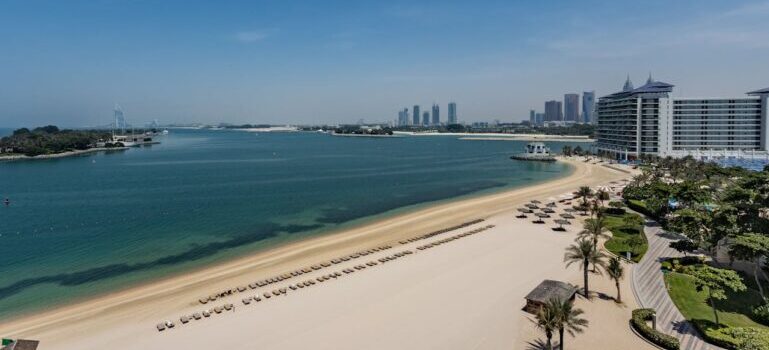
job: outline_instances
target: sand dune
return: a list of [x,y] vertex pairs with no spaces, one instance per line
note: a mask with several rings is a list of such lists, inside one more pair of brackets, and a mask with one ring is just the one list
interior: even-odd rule
[[[526,320],[521,310],[524,295],[544,278],[578,280],[578,270],[565,270],[562,263],[563,249],[575,239],[573,233],[558,233],[513,217],[512,210],[524,202],[536,198],[543,200],[586,185],[602,184],[629,175],[600,165],[590,165],[577,160],[565,160],[575,168],[572,175],[558,180],[502,193],[437,205],[395,217],[381,220],[335,234],[299,242],[213,267],[6,323],[0,325],[0,335],[41,339],[41,349],[165,349],[176,348],[199,349],[309,348],[316,349],[406,348],[411,349],[499,349],[519,346],[526,333],[520,334]],[[198,304],[199,297],[386,243],[392,243],[395,248],[368,256],[363,260],[350,261],[273,285],[222,299],[235,305],[235,310],[161,332],[155,331],[155,324],[168,318],[179,324],[178,316],[211,307]],[[240,301],[244,296],[263,292],[389,255],[406,248],[417,253],[370,268],[247,306]],[[483,217],[483,222],[426,240],[402,245],[397,241]],[[491,229],[426,250],[416,250],[417,246],[487,225],[495,225]]]

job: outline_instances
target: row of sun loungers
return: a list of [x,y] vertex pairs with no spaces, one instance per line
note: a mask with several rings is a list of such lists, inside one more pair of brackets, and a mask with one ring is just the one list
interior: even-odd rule
[[[212,315],[219,314],[226,311],[230,311],[234,310],[234,305],[229,303],[219,306],[217,306],[212,309],[203,310],[202,312],[196,312],[190,315],[183,315],[179,318],[180,324],[186,324],[194,320],[199,320],[211,317]],[[169,320],[157,324],[156,327],[158,331],[162,331],[173,328],[177,325],[173,322]]]
[[419,246],[415,249],[419,250],[423,250],[435,247],[445,243],[448,243],[455,240],[479,233],[491,228],[495,227],[495,225],[489,225],[482,227],[463,233],[459,234],[440,240],[425,245]]
[[[246,286],[240,286],[211,295],[205,298],[199,298],[199,304],[205,304],[238,293],[244,293],[251,289],[263,287],[338,264],[363,257],[384,250],[391,249],[392,245],[385,245],[358,252],[270,278],[251,283]],[[409,249],[394,254],[370,261],[314,278],[295,283],[288,286],[241,299],[242,305],[248,305],[272,298],[287,294],[289,290],[294,291],[305,288],[350,274],[371,267],[386,263],[415,253]],[[186,324],[194,320],[201,320],[226,311],[234,310],[234,304],[226,304],[189,315],[184,315],[179,318],[180,324]],[[448,228],[436,231],[399,242],[405,244],[433,237],[437,235],[452,231],[485,221],[482,218]],[[418,251],[430,248],[481,232],[494,227],[494,225],[489,225],[418,247]],[[175,324],[170,321],[157,324],[158,331],[174,328]]]
[[400,244],[406,244],[426,239],[448,232],[464,228],[484,221],[484,219],[477,219],[471,221],[460,224],[452,227],[446,228],[426,234],[415,237],[408,239],[399,241]]
[[251,283],[246,286],[239,286],[235,288],[227,290],[202,298],[197,301],[201,304],[206,304],[221,298],[233,295],[237,293],[247,292],[248,288],[253,289],[263,287],[311,272],[320,270],[327,267],[371,254],[392,248],[392,245],[383,245],[381,246],[361,251],[325,262],[321,263],[270,278]]
[[[388,262],[414,253],[410,250],[405,250],[379,259],[376,261],[372,260],[365,263],[357,265],[353,268],[347,268],[334,272],[320,276],[314,279],[310,279],[293,284],[267,292],[253,296],[246,297],[241,300],[244,305],[248,305],[272,298],[287,294],[290,290],[294,291],[300,289],[311,287],[317,283],[321,283],[344,276],[355,272],[366,268],[376,266],[382,263]],[[193,320],[200,320],[222,312],[234,310],[234,304],[225,304],[221,306],[217,306],[212,309],[205,310],[199,313],[197,312],[191,315],[184,315],[179,318],[181,324],[186,324]],[[163,331],[167,329],[174,328],[175,324],[171,321],[166,321],[156,325],[158,331]]]

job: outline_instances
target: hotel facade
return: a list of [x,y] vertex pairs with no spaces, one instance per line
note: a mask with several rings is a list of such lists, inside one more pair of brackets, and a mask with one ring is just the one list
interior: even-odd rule
[[769,157],[769,122],[767,118],[769,88],[750,92],[741,97],[693,98],[672,97],[673,85],[652,80],[651,75],[644,86],[634,88],[629,78],[620,92],[599,98],[596,108],[596,142],[594,146],[598,153],[618,159],[633,160],[645,155],[664,157],[677,157],[692,156],[699,159]]

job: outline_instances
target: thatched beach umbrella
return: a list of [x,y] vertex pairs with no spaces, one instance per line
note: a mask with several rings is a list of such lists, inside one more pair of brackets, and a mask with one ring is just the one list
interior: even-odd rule
[[575,217],[571,214],[567,213],[564,213],[560,214],[561,217],[565,219],[575,219]]
[[545,213],[535,213],[536,216],[540,218],[550,218],[550,215],[549,215]]

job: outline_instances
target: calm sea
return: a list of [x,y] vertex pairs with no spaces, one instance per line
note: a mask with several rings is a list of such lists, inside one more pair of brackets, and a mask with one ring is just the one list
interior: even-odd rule
[[[235,131],[173,130],[160,144],[116,153],[47,160],[0,163],[0,197],[11,199],[11,206],[0,206],[0,317],[36,310],[147,281],[255,251],[291,240],[324,233],[383,215],[390,215],[440,200],[495,191],[564,176],[570,171],[565,164],[511,161],[508,156],[523,149],[523,142],[465,141],[450,136],[430,137],[376,138],[337,137],[314,133],[251,133]],[[564,144],[550,143],[551,148],[558,151]]]

